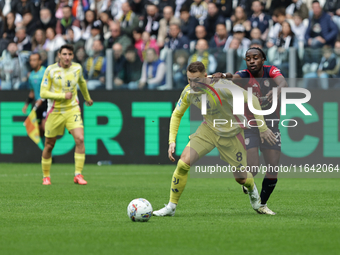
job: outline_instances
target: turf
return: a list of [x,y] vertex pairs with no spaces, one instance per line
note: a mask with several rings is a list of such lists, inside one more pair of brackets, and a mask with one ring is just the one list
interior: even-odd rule
[[[277,212],[277,216],[258,215],[251,208],[248,197],[242,193],[238,184],[233,179],[200,179],[190,178],[174,217],[161,218],[153,217],[146,223],[136,223],[129,220],[126,211],[127,204],[134,198],[143,197],[150,201],[154,209],[159,209],[168,201],[170,180],[175,166],[116,165],[106,166],[85,165],[84,174],[89,185],[81,186],[73,184],[73,165],[52,165],[52,186],[43,186],[39,164],[0,164],[0,254],[118,254],[280,254],[339,254],[340,225],[338,179],[280,179],[276,189],[270,200],[270,208]],[[259,188],[262,180],[256,179]]]

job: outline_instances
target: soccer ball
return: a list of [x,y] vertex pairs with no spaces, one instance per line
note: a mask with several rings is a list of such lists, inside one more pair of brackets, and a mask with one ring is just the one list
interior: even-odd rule
[[129,204],[127,208],[127,214],[132,221],[141,222],[145,222],[147,221],[151,218],[153,210],[152,207],[151,203],[147,200],[143,198],[138,198],[133,200],[129,203]]

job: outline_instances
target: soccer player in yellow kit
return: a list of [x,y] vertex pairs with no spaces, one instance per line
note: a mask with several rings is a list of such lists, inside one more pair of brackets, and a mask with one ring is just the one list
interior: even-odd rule
[[[201,109],[201,104],[202,100],[200,92],[203,84],[208,84],[215,89],[221,98],[222,104],[214,104],[213,99],[207,97],[208,108],[204,120],[194,134],[190,136],[190,141],[183,151],[178,163],[172,179],[170,193],[170,202],[163,208],[152,213],[156,216],[174,216],[178,202],[187,182],[188,174],[190,167],[199,159],[216,147],[219,151],[222,159],[238,170],[234,175],[236,181],[240,184],[248,188],[250,200],[253,209],[257,211],[260,207],[260,198],[252,174],[246,171],[240,172],[243,167],[247,166],[246,149],[244,141],[244,134],[242,124],[237,123],[247,122],[243,115],[233,115],[233,96],[230,90],[237,90],[242,91],[246,102],[248,101],[247,91],[227,80],[221,81],[226,85],[222,88],[214,88],[215,84],[209,84],[211,79],[207,77],[204,65],[200,62],[192,62],[187,69],[187,75],[189,83],[184,89],[170,120],[169,146],[168,153],[169,158],[172,162],[176,161],[172,154],[175,152],[176,138],[181,119],[188,107],[192,104]],[[257,120],[257,124],[259,127],[261,139],[267,141],[271,144],[275,144],[276,138],[272,131],[266,125],[262,115],[254,115]],[[233,122],[233,125],[220,124],[214,125],[214,119],[225,119]],[[254,108],[260,111],[261,107],[257,98],[253,95],[252,97]],[[192,89],[195,93],[191,93]]]
[[59,62],[49,66],[46,70],[41,84],[40,97],[48,100],[48,106],[45,127],[45,147],[43,151],[41,160],[43,175],[43,185],[51,185],[50,176],[50,170],[52,161],[51,154],[55,144],[58,135],[64,135],[65,126],[73,137],[75,141],[76,145],[74,157],[75,159],[75,172],[74,183],[82,185],[86,185],[87,183],[82,176],[82,172],[85,160],[84,131],[77,94],[77,84],[79,84],[80,89],[88,106],[92,106],[93,101],[90,97],[83,74],[81,64],[71,62],[74,56],[73,46],[69,45],[62,45],[58,53]]

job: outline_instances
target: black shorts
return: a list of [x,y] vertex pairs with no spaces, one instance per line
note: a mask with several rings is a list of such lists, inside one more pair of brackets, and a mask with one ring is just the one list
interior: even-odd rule
[[278,127],[270,127],[270,128],[275,135],[277,140],[279,140],[274,144],[276,145],[270,145],[265,139],[264,143],[261,143],[261,140],[258,128],[253,128],[244,130],[246,150],[256,147],[260,148],[261,151],[268,149],[281,151],[281,135]]
[[43,101],[41,105],[36,109],[37,118],[39,125],[43,119],[45,119],[47,112],[47,100],[46,100],[44,101]]

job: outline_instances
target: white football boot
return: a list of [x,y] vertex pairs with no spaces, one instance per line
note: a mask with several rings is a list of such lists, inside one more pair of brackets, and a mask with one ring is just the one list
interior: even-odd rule
[[165,204],[165,207],[159,210],[155,211],[153,211],[153,215],[156,216],[161,216],[159,217],[166,216],[173,216],[175,215],[176,207],[177,206],[173,207],[168,204]]
[[276,215],[276,213],[271,210],[267,207],[267,204],[261,204],[260,208],[256,211],[260,214]]
[[250,202],[252,206],[255,211],[259,211],[258,210],[261,206],[261,200],[255,183],[254,186],[253,191],[249,191],[248,189],[248,193],[250,200]]

